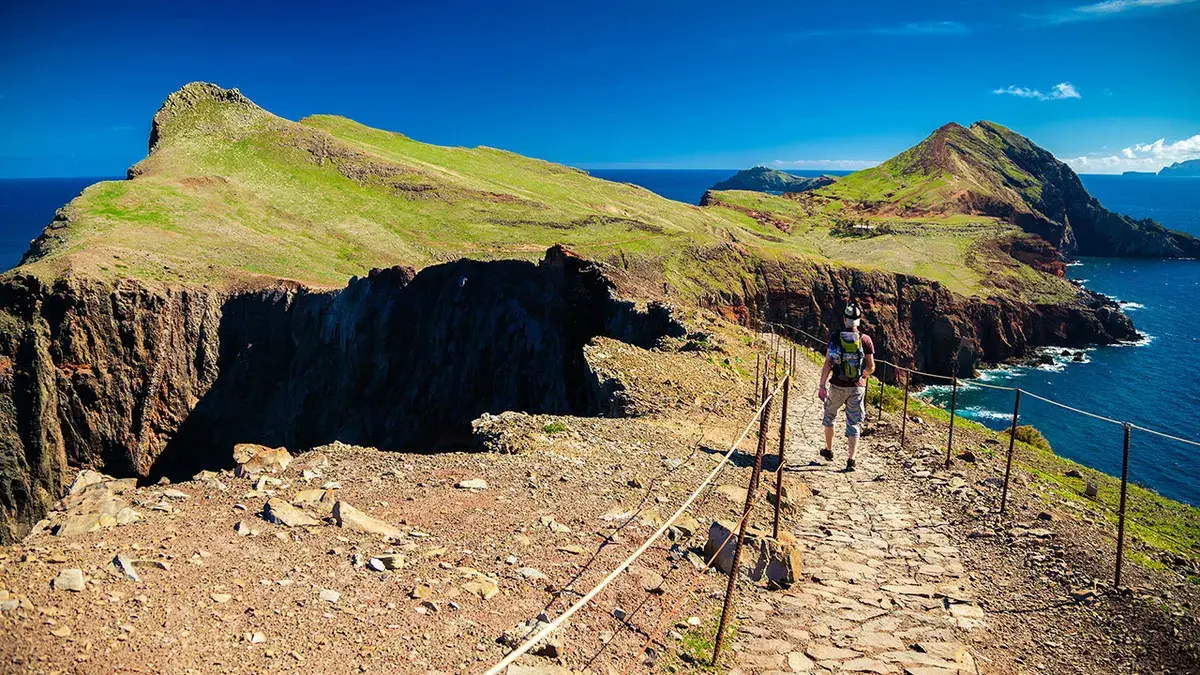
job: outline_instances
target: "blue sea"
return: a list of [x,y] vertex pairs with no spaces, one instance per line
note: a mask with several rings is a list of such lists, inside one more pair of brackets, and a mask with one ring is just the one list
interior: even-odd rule
[[[1135,346],[1100,347],[1087,350],[1085,363],[1076,363],[1057,354],[1053,366],[1008,368],[985,372],[983,382],[1014,386],[1094,413],[1200,441],[1200,369],[1193,364],[1200,350],[1200,261],[1158,261],[1083,259],[1067,271],[1092,289],[1120,300],[1145,338]],[[1200,179],[1084,175],[1082,179],[1089,191],[1110,209],[1137,217],[1151,217],[1169,227],[1200,235]],[[55,210],[99,178],[0,180],[0,264],[4,270],[16,265],[30,242],[52,218]],[[1114,475],[1121,473],[1122,427],[1064,411],[1027,397],[1022,402],[1022,422],[1038,426],[1059,454]],[[1135,431],[1131,440],[1130,479],[1172,498],[1200,506],[1200,449]],[[640,185],[665,197],[696,204],[709,186],[734,174],[731,170],[590,170],[596,177]],[[963,415],[998,429],[1007,427],[1013,405],[1012,394],[967,385],[959,390],[959,407]],[[939,404],[949,405],[949,393],[932,387],[923,394]],[[819,175],[820,171],[795,171],[799,175]]]

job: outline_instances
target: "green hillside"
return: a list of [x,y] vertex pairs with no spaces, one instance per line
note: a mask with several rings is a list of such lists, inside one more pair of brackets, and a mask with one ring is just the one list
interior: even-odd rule
[[857,202],[862,208],[883,215],[936,215],[973,212],[965,198],[967,193],[990,197],[1004,202],[1024,205],[1041,198],[1041,181],[1009,159],[1004,150],[1006,145],[1024,153],[1035,147],[1026,139],[990,122],[979,122],[968,128],[952,123],[940,128],[922,142],[878,166],[854,173],[820,190],[820,195],[833,199]]
[[[882,179],[862,171],[821,190],[820,203],[796,201],[751,192],[713,192],[705,209],[665,199],[639,187],[596,179],[579,170],[494,149],[434,146],[334,116],[313,116],[294,123],[263,110],[236,91],[196,82],[171,95],[155,117],[148,157],[130,169],[130,180],[94,184],[62,211],[31,250],[21,271],[49,279],[71,271],[102,279],[131,278],[222,286],[251,285],[283,277],[318,286],[336,286],[375,267],[405,264],[418,267],[455,258],[539,257],[547,247],[561,242],[588,256],[627,270],[632,281],[651,289],[669,283],[685,296],[743,287],[741,279],[753,270],[719,267],[726,256],[708,254],[713,248],[735,245],[743,257],[808,259],[914,274],[938,280],[964,295],[1003,295],[1051,302],[1074,297],[1074,287],[1019,263],[1005,253],[1004,243],[1021,234],[1013,226],[990,217],[941,218],[937,227],[909,219],[878,230],[847,228],[834,194],[859,195]],[[903,177],[905,154],[886,164]]]
[[150,156],[131,169],[132,180],[99,183],[86,189],[38,247],[28,271],[52,275],[68,269],[100,276],[219,282],[262,275],[336,286],[372,267],[400,264],[420,266],[464,255],[479,257],[539,257],[552,243],[568,242],[582,252],[600,255],[620,249],[643,254],[717,242],[731,224],[697,207],[660,198],[642,188],[595,179],[582,171],[489,148],[448,148],[419,143],[398,134],[374,130],[342,118],[318,115],[295,123],[267,113],[236,92],[193,83],[172,95],[156,116]]

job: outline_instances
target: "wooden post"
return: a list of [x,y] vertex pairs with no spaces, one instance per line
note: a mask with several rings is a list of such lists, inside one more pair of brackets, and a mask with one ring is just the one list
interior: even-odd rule
[[1126,508],[1126,502],[1128,479],[1128,466],[1131,426],[1125,422],[1124,429],[1123,456],[1121,486],[1119,505],[1119,519],[1118,528],[1117,551],[1114,584],[1114,588],[1119,588],[1121,584]]
[[911,378],[911,372],[905,369],[905,383],[903,407],[902,418],[902,423],[900,439],[900,447],[903,448],[905,443],[905,438],[907,418],[907,412]]
[[[771,401],[767,400],[760,419],[759,436],[752,473],[738,533],[723,606],[716,637],[712,662],[714,667],[718,663],[734,595],[739,571],[741,552],[751,510],[761,475],[762,462],[766,447],[771,406]],[[765,400],[769,392],[764,390],[763,395]]]
[[957,376],[952,378],[952,398],[950,412],[950,418],[948,439],[945,463],[947,469],[951,464],[951,458],[954,427],[956,406],[957,390]]
[[1006,506],[1006,502],[1010,479],[1016,432],[1018,425],[1019,413],[1021,397],[1021,391],[1018,387],[1016,391],[1016,397],[1010,432],[1010,441],[1007,455],[1006,466],[1000,509],[1000,514],[1004,514]]

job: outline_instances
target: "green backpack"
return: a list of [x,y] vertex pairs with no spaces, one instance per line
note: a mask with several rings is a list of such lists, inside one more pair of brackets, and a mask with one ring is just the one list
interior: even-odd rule
[[844,380],[856,382],[862,377],[865,365],[865,355],[863,349],[861,333],[848,331],[839,334],[830,349],[830,355],[833,359],[834,365]]

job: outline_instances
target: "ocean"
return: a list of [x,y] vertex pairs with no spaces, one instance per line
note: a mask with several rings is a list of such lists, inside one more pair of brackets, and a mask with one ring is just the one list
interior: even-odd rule
[[[1200,440],[1200,387],[1193,362],[1200,349],[1200,261],[1151,261],[1083,258],[1067,272],[1092,289],[1120,300],[1145,338],[1138,345],[1090,348],[1081,364],[1055,354],[1055,364],[1038,367],[1014,367],[984,372],[983,382],[1013,386],[1095,413],[1186,438]],[[1200,235],[1200,179],[1082,175],[1086,188],[1109,209],[1138,217],[1152,217],[1167,226]],[[0,180],[0,266],[10,269],[59,208],[100,177],[60,179]],[[1038,426],[1059,454],[1113,475],[1121,473],[1122,427],[1052,407],[1029,397],[1022,400],[1022,422]],[[1131,441],[1130,477],[1136,482],[1177,500],[1200,506],[1200,449],[1135,431]],[[734,174],[731,170],[590,170],[591,175],[610,180],[637,184],[670,199],[696,204],[709,186]],[[963,415],[997,429],[1006,428],[1012,411],[1012,394],[967,384],[959,389],[959,407]],[[949,405],[949,392],[933,386],[921,394],[939,404]],[[819,175],[821,171],[795,171],[799,175]]]

